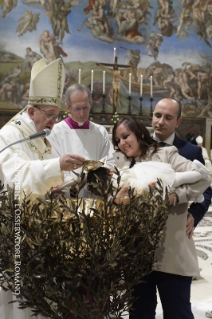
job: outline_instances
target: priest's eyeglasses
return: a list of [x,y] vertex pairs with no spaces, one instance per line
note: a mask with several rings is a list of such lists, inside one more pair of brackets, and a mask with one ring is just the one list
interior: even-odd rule
[[55,120],[57,123],[60,119],[60,117],[47,112],[43,109],[39,108],[38,106],[34,105],[34,107],[38,109],[43,112],[44,112],[45,116],[50,120]]
[[77,112],[84,111],[85,112],[89,110],[91,108],[88,106],[82,106],[84,107],[79,108],[81,107],[71,107],[72,110],[77,113]]

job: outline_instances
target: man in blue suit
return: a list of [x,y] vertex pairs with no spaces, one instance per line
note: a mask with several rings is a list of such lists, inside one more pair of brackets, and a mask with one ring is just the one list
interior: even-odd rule
[[[156,290],[157,286],[159,293],[163,308],[164,315],[163,319],[194,319],[191,308],[190,299],[190,292],[192,277],[186,275],[180,275],[174,271],[165,272],[159,271],[153,271],[152,273],[144,278],[144,282],[135,286],[133,295],[137,298],[133,305],[130,315],[130,319],[155,319],[155,312],[157,303]],[[175,134],[175,130],[180,124],[182,120],[181,115],[181,105],[175,100],[171,98],[164,98],[157,103],[153,113],[152,124],[154,131],[154,139],[157,140],[160,146],[168,146],[173,145],[177,147],[180,155],[192,161],[196,159],[204,164],[201,148],[181,139]],[[200,203],[192,203],[188,210],[187,221],[185,227],[185,231],[189,239],[192,238],[193,230],[206,213],[211,202],[212,192],[211,188],[209,186],[204,193],[204,202]],[[175,240],[181,240],[180,232]],[[188,256],[185,257],[184,263]],[[186,262],[184,266],[186,270]],[[178,253],[176,250],[176,256]]]

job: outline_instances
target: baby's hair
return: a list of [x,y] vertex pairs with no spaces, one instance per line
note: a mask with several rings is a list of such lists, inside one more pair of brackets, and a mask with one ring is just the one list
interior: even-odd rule
[[101,167],[97,169],[92,171],[89,171],[87,175],[87,187],[88,191],[89,191],[96,195],[101,196],[101,194],[98,189],[98,187],[93,184],[98,184],[99,188],[100,189],[101,189],[103,185],[107,185],[107,182],[110,181],[110,171],[108,168],[104,167]]

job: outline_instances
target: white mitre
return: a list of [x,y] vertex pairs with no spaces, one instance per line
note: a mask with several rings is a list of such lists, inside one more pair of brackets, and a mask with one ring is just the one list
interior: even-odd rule
[[196,141],[198,144],[203,143],[203,139],[202,136],[198,136],[196,139]]
[[33,66],[31,73],[29,96],[28,103],[38,105],[52,105],[56,106],[60,108],[61,106],[61,101],[65,80],[65,69],[61,59],[59,57],[58,59],[48,64],[44,59],[37,61]]

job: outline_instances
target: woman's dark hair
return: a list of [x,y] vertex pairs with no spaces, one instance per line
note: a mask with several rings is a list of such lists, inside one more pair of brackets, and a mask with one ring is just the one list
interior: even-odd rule
[[107,185],[107,182],[110,181],[111,177],[110,179],[109,169],[105,167],[100,167],[100,168],[88,172],[87,177],[87,190],[98,196],[102,194],[98,191],[98,188],[93,184],[98,184],[99,188],[100,188],[103,186]]
[[153,147],[153,153],[157,152],[158,147],[158,143],[151,137],[149,132],[147,128],[145,126],[139,119],[130,117],[124,117],[121,119],[114,125],[112,133],[112,141],[114,148],[119,150],[118,146],[118,142],[116,140],[115,136],[118,126],[122,124],[128,127],[128,129],[136,135],[138,143],[140,144],[140,148],[142,152],[142,156],[146,154],[150,147]]

